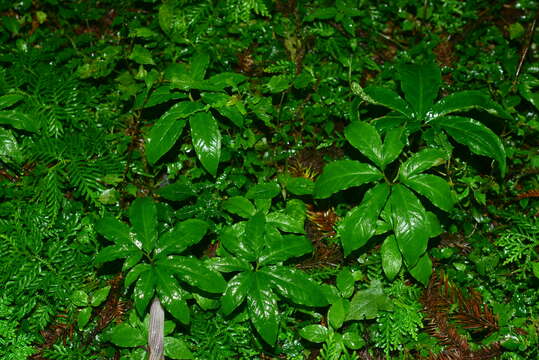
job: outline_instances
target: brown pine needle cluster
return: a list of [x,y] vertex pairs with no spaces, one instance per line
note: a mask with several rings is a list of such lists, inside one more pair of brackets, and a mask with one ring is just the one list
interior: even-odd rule
[[449,281],[443,273],[438,274],[434,273],[420,300],[423,304],[426,315],[428,333],[435,337],[444,348],[439,354],[431,354],[428,360],[462,360],[493,359],[501,354],[500,343],[495,343],[477,350],[472,350],[467,337],[461,334],[460,329],[466,329],[477,335],[487,336],[499,329],[497,318],[482,300],[480,294],[473,290],[469,290],[469,295],[465,295],[462,290]]

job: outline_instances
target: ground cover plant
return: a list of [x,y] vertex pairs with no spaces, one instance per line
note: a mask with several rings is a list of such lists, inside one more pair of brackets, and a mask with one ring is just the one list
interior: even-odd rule
[[0,3],[0,280],[0,358],[5,359],[152,359],[534,359],[539,357],[539,171],[539,61],[537,56],[536,1],[375,1],[185,0],[25,1]]

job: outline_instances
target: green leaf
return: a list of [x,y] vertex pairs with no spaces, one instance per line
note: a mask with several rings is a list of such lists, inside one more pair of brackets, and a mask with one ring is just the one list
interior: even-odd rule
[[9,107],[15,104],[21,100],[24,99],[24,96],[20,94],[8,94],[0,96],[0,109],[4,109]]
[[432,263],[428,255],[424,254],[413,268],[409,269],[410,274],[417,280],[421,282],[425,287],[428,283],[432,272]]
[[203,53],[198,53],[193,56],[190,63],[191,67],[191,75],[192,79],[198,81],[203,80],[210,60],[209,55],[205,52],[201,52]]
[[346,267],[341,269],[341,271],[337,274],[336,281],[336,285],[339,290],[344,298],[348,298],[352,295],[355,288],[355,280],[352,273],[349,268]]
[[0,127],[0,160],[6,163],[14,163],[18,165],[22,163],[26,157],[21,146],[20,147],[17,141],[11,130]]
[[254,285],[254,279],[255,281],[254,273],[250,271],[246,271],[235,275],[233,278],[229,280],[227,287],[221,299],[221,303],[222,305],[221,309],[224,315],[226,316],[233,312],[244,300],[248,294],[250,294]]
[[82,290],[75,290],[71,296],[71,302],[76,306],[87,306],[88,304],[88,296],[86,292]]
[[285,261],[291,258],[300,256],[311,252],[313,249],[311,241],[304,236],[286,235],[288,236],[280,236],[272,241],[266,241],[267,246],[259,257],[258,261],[260,265],[274,264],[278,262]]
[[429,230],[426,211],[418,199],[410,190],[399,184],[393,186],[388,203],[391,211],[390,216],[393,229],[400,250],[408,266],[414,266],[426,249],[429,236]]
[[136,239],[142,243],[142,247],[145,251],[149,252],[153,250],[155,246],[157,238],[157,210],[154,202],[151,198],[145,197],[147,198],[137,198],[131,205],[129,209],[129,216],[132,227],[136,234]]
[[220,239],[221,243],[225,248],[227,250],[240,258],[249,262],[255,261],[257,259],[257,255],[252,247],[252,243],[246,240],[245,233],[245,222],[241,222],[225,228],[221,231],[220,235]]
[[31,117],[17,110],[8,110],[4,111],[0,111],[0,125],[9,125],[16,129],[23,130],[30,132],[36,132],[40,129],[41,125],[39,123],[38,117]]
[[346,347],[353,350],[357,350],[363,347],[366,343],[364,339],[356,332],[358,331],[348,331],[343,334],[343,342]]
[[403,115],[408,119],[412,118],[413,111],[407,103],[395,92],[389,89],[383,87],[375,86],[370,86],[364,89],[364,95],[363,100],[373,104],[382,105]]
[[484,110],[491,114],[511,121],[514,118],[508,113],[498,104],[491,99],[488,95],[481,91],[475,90],[469,90],[451,94],[445,97],[432,106],[431,110],[427,113],[428,121],[430,121],[454,112],[462,112],[474,109],[479,109]]
[[538,278],[539,278],[539,262],[537,261],[532,263],[532,270],[534,275]]
[[91,316],[92,312],[92,308],[90,307],[86,307],[81,310],[77,316],[77,326],[81,331],[88,322]]
[[167,84],[158,87],[149,93],[149,96],[146,100],[147,93],[143,92],[139,94],[135,100],[134,107],[135,109],[146,108],[152,107],[157,105],[162,104],[171,100],[186,99],[187,95],[183,93],[170,91],[172,90],[171,85]]
[[400,270],[402,265],[402,256],[399,249],[396,239],[394,235],[389,235],[384,241],[381,248],[382,266],[387,278],[391,281],[396,277]]
[[137,280],[142,273],[151,270],[151,265],[145,263],[142,263],[135,265],[127,274],[124,281],[124,287],[127,288],[136,280]]
[[204,167],[211,175],[216,176],[218,166],[221,153],[221,134],[219,130],[217,122],[210,112],[201,112],[190,117],[189,121],[191,129],[191,135],[193,143],[197,156]]
[[196,195],[195,191],[193,189],[192,185],[178,181],[166,186],[156,191],[157,194],[164,198],[168,200],[175,201],[182,201],[192,197]]
[[155,277],[154,270],[150,269],[152,270],[141,273],[139,278],[136,283],[133,294],[135,307],[139,315],[142,317],[144,316],[146,308],[153,297],[155,288]]
[[340,297],[332,303],[328,311],[327,319],[329,323],[333,329],[339,329],[343,324],[345,320],[349,305],[349,301]]
[[301,177],[289,177],[286,182],[286,189],[291,193],[295,195],[309,195],[313,193],[314,189],[314,182],[310,179],[305,178]]
[[253,274],[253,283],[251,287],[251,290],[247,296],[247,303],[250,319],[258,333],[260,334],[263,340],[271,346],[273,346],[276,342],[279,329],[279,314],[277,304],[277,299],[269,287],[269,282],[266,275],[259,272]]
[[210,293],[222,293],[225,289],[226,283],[220,273],[213,271],[204,265],[199,259],[180,256],[169,256],[165,259],[157,260],[156,264],[163,269],[166,269],[174,274],[183,281],[194,287]]
[[438,166],[446,161],[446,153],[442,150],[431,148],[427,148],[415,153],[400,166],[399,172],[399,176],[401,181],[406,181],[406,179],[410,177],[418,174],[434,166]]
[[107,298],[111,288],[111,286],[106,286],[94,292],[92,296],[91,307],[96,307],[102,304]]
[[117,244],[131,245],[133,244],[130,236],[130,232],[129,228],[126,224],[121,222],[115,218],[108,215],[99,220],[96,225],[96,231],[103,236],[109,240]]
[[506,172],[506,154],[502,143],[498,136],[481,123],[473,119],[459,116],[448,116],[439,118],[434,122],[441,127],[458,142],[469,147],[471,151],[476,154],[486,156],[495,159],[498,163],[502,178]]
[[349,255],[352,251],[361,247],[375,234],[377,225],[377,220],[381,211],[385,204],[389,193],[389,186],[382,182],[366,192],[360,205],[351,210],[342,221],[340,225],[340,231],[342,245],[344,250],[345,256]]
[[324,343],[328,336],[329,332],[328,328],[325,327],[319,324],[312,324],[305,327],[301,329],[299,333],[302,337],[311,342],[318,343]]
[[249,188],[245,196],[249,199],[272,199],[280,193],[280,188],[278,184],[274,182],[269,182],[267,183],[261,183],[253,186]]
[[363,184],[381,179],[383,176],[378,169],[368,164],[361,163],[353,160],[337,160],[325,166],[323,172],[317,180],[315,184],[314,194],[315,198],[326,198],[339,191],[347,189],[354,186],[358,186]]
[[181,339],[176,338],[172,337],[164,337],[163,341],[164,345],[164,355],[169,358],[174,359],[178,359],[182,360],[187,359],[194,359],[193,355],[189,349],[186,343]]
[[392,310],[392,305],[391,300],[384,294],[380,281],[373,281],[368,289],[357,291],[351,301],[348,313],[346,317],[346,321],[352,320],[375,319],[380,311],[388,311]]
[[257,212],[254,206],[249,200],[244,197],[240,196],[235,196],[226,200],[222,203],[222,207],[226,210],[232,213],[240,216],[244,218],[250,218]]
[[244,271],[248,271],[252,269],[252,267],[249,262],[239,258],[228,256],[222,256],[218,257],[210,258],[208,266],[212,269],[221,272],[229,272]]
[[155,63],[152,58],[150,51],[144,47],[138,44],[135,44],[130,55],[129,54],[129,59],[134,61],[139,64],[144,65],[155,65]]
[[174,105],[163,115],[159,119],[152,128],[146,142],[146,157],[151,165],[155,164],[162,156],[172,148],[181,134],[186,122],[184,119],[192,114],[202,110],[203,106],[201,103],[197,102],[182,101]]
[[376,128],[365,122],[359,121],[355,121],[346,127],[344,133],[347,140],[352,145],[375,164],[379,167],[382,167],[383,159],[383,151],[381,138]]
[[423,119],[427,112],[431,107],[435,98],[437,97],[441,82],[441,75],[440,68],[434,63],[428,63],[426,64],[409,64],[399,66],[397,70],[399,74],[401,82],[401,88],[404,93],[405,98],[415,111],[416,119],[420,120]]
[[189,247],[201,241],[208,229],[209,225],[207,222],[197,219],[189,219],[175,225],[174,228],[164,234],[160,237],[156,251],[156,259],[162,258],[170,254],[180,254]]
[[188,324],[190,320],[190,316],[189,309],[180,289],[178,282],[173,275],[167,266],[161,266],[160,264],[156,264],[155,268],[156,284],[156,290],[163,307],[179,321],[184,324]]
[[326,306],[328,302],[323,293],[320,286],[300,270],[282,266],[272,266],[270,267],[266,267],[259,271],[259,272],[267,275],[267,277],[273,286],[278,290],[281,295],[297,304],[316,307]]
[[131,256],[135,255],[141,251],[133,245],[119,244],[121,245],[115,245],[106,247],[100,250],[93,261],[97,264],[100,264],[122,258],[127,258]]
[[286,232],[299,233],[304,233],[304,217],[290,216],[292,215],[287,214],[285,210],[280,210],[268,214],[266,217],[267,221],[277,227],[281,230]]
[[405,144],[401,140],[401,138],[403,131],[402,127],[388,130],[385,136],[383,145],[382,150],[382,158],[381,167],[383,168],[395,160],[401,154]]
[[[518,89],[521,96],[532,104],[537,109],[539,109],[539,92],[533,90],[539,85],[539,79],[536,78],[528,74],[523,74],[519,80],[519,84]],[[8,96],[10,95],[5,95]]]
[[437,207],[447,212],[451,210],[455,202],[455,198],[451,191],[448,183],[440,177],[428,174],[420,174],[408,178],[403,183],[428,199]]
[[139,329],[133,327],[126,323],[122,323],[112,328],[110,335],[110,341],[114,344],[121,347],[131,347],[144,346],[147,340],[144,333]]

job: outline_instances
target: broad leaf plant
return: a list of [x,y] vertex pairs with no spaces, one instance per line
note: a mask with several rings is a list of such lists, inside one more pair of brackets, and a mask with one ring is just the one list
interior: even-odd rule
[[[473,153],[490,157],[497,161],[502,177],[506,170],[505,151],[500,139],[488,128],[478,121],[466,116],[450,114],[457,112],[461,113],[473,109],[481,109],[500,117],[510,119],[509,115],[486,95],[478,91],[463,91],[449,95],[436,102],[441,83],[441,72],[436,64],[407,64],[397,68],[404,97],[385,87],[373,86],[363,89],[357,84],[352,84],[352,89],[364,102],[384,106],[392,110],[387,115],[371,122],[356,120],[347,126],[344,133],[346,140],[366,158],[370,163],[347,159],[335,161],[327,165],[315,184],[314,193],[315,198],[323,199],[348,188],[371,184],[359,205],[349,211],[340,225],[340,234],[345,256],[364,246],[375,235],[385,235],[381,248],[383,269],[388,279],[394,279],[404,265],[413,277],[426,285],[432,271],[432,264],[426,252],[429,239],[441,233],[438,217],[424,206],[430,204],[444,212],[449,212],[455,203],[455,197],[448,181],[444,177],[433,174],[431,170],[449,160],[453,148],[446,135],[469,148]],[[410,145],[411,136],[420,131],[426,146],[417,151]],[[398,167],[397,173],[392,169]]]

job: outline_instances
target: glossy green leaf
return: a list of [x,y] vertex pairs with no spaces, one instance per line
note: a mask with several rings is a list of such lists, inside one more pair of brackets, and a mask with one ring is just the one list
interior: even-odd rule
[[257,260],[257,255],[252,247],[251,242],[247,241],[245,235],[245,222],[237,223],[232,226],[226,227],[221,231],[220,236],[220,240],[222,245],[230,252],[236,256],[244,260],[251,262]]
[[122,323],[112,328],[110,335],[110,341],[114,344],[121,347],[131,347],[144,346],[147,340],[145,334],[139,329],[133,327],[126,323]]
[[260,334],[263,340],[272,346],[276,343],[279,328],[279,313],[277,305],[277,299],[271,290],[269,286],[268,280],[266,275],[259,272],[257,273],[253,273],[253,283],[250,291],[247,297],[247,303],[250,319],[258,333]]
[[136,97],[134,105],[135,109],[145,108],[149,108],[157,105],[162,104],[171,100],[183,99],[187,99],[188,96],[184,93],[172,91],[173,90],[169,84],[159,86],[149,93],[149,97],[147,93],[141,93]]
[[0,128],[0,160],[6,163],[11,163],[20,164],[24,162],[25,156],[22,148],[18,143],[16,138],[11,130],[1,127]]
[[88,295],[85,291],[81,290],[75,290],[71,296],[70,299],[73,305],[78,306],[87,306],[88,304]]
[[262,212],[258,212],[248,220],[245,224],[245,229],[244,242],[248,244],[249,248],[253,250],[255,255],[259,257],[263,248],[265,244],[265,238],[264,238],[266,226],[266,220],[265,216]]
[[539,109],[539,92],[535,90],[539,85],[539,79],[534,77],[529,74],[523,74],[519,80],[519,84],[518,89],[521,96],[532,104],[537,109]]
[[532,269],[533,273],[537,279],[538,277],[539,279],[539,262],[537,261],[532,263]]
[[173,275],[168,267],[164,267],[157,263],[155,267],[156,283],[156,290],[163,307],[179,321],[184,324],[188,324],[190,320],[190,314],[189,309],[180,289],[178,282]]
[[366,192],[360,205],[349,211],[342,221],[340,225],[341,242],[344,250],[345,256],[349,255],[352,251],[357,249],[364,245],[376,232],[377,222],[380,213],[386,202],[389,192],[389,186],[382,182]]
[[420,174],[407,178],[403,183],[418,193],[424,196],[432,202],[437,207],[445,211],[450,211],[455,203],[455,197],[451,192],[448,182],[440,177],[429,174]]
[[271,223],[277,227],[281,230],[286,232],[299,233],[304,233],[304,217],[298,217],[287,214],[285,210],[281,210],[270,213],[266,216],[267,222]]
[[144,47],[138,44],[135,44],[133,48],[131,53],[128,58],[134,61],[139,64],[144,65],[154,65],[155,63],[153,60],[152,56],[150,51]]
[[94,292],[92,296],[91,305],[92,307],[96,307],[102,304],[107,298],[111,288],[111,286],[106,286]]
[[374,126],[362,121],[355,121],[346,127],[344,133],[347,141],[380,168],[383,162],[383,154],[382,141],[378,132]]
[[400,166],[399,172],[400,180],[403,181],[410,177],[418,174],[432,167],[442,164],[446,161],[446,153],[440,149],[428,148],[415,153]]
[[169,254],[179,254],[181,253],[191,246],[201,241],[208,229],[209,225],[207,222],[197,219],[188,219],[175,225],[172,229],[164,234],[159,238],[158,245],[156,250],[157,258],[162,258]]
[[257,212],[254,206],[249,200],[244,197],[240,196],[235,196],[223,201],[222,206],[224,209],[232,213],[240,216],[244,218],[250,218]]
[[410,274],[417,280],[420,281],[425,287],[428,283],[432,272],[432,262],[427,254],[424,254],[419,260],[416,265],[409,270]]
[[300,270],[283,266],[273,266],[263,268],[260,272],[264,273],[272,284],[279,292],[284,297],[297,304],[309,306],[316,306],[318,307],[325,306],[329,303],[323,294],[319,285]]
[[469,147],[470,150],[476,154],[486,156],[495,159],[498,163],[502,178],[506,174],[506,155],[504,147],[499,137],[483,124],[473,119],[459,116],[446,116],[436,120],[435,123],[441,127],[452,137],[458,142]]
[[134,245],[129,245],[121,244],[119,245],[115,245],[106,247],[100,250],[93,261],[97,264],[100,264],[122,258],[127,258],[140,252]]
[[216,176],[218,166],[221,153],[221,134],[216,120],[210,112],[200,112],[190,117],[189,121],[191,129],[191,135],[193,144],[198,158],[204,167],[211,175]]
[[416,196],[404,186],[398,184],[393,186],[388,203],[390,207],[391,211],[390,215],[393,229],[399,248],[408,266],[414,266],[426,249],[429,236],[429,230],[426,211]]
[[155,246],[157,238],[157,210],[154,202],[151,198],[145,197],[147,198],[137,198],[131,205],[129,209],[129,216],[132,227],[136,234],[136,239],[142,243],[142,247],[145,251],[149,252],[153,250]]
[[150,164],[154,164],[167,152],[172,148],[181,134],[186,122],[185,118],[203,109],[203,105],[198,102],[182,101],[172,106],[166,113],[162,115],[152,128],[146,142],[146,156]]
[[437,103],[433,105],[427,116],[429,121],[442,116],[455,112],[462,112],[474,109],[479,109],[484,110],[493,115],[504,118],[511,121],[514,118],[508,113],[498,104],[491,99],[488,94],[477,90],[468,90],[451,94],[438,101]]
[[295,195],[309,195],[313,193],[314,189],[314,182],[310,179],[305,178],[301,177],[289,177],[286,182],[286,190]]
[[329,323],[333,329],[339,329],[344,323],[349,306],[349,301],[340,297],[332,303],[328,311],[327,319]]
[[127,288],[135,281],[136,281],[143,272],[150,271],[151,269],[151,265],[145,263],[141,263],[136,265],[127,273],[127,274],[124,280],[124,287]]
[[245,196],[249,199],[272,199],[277,196],[280,192],[280,188],[278,184],[274,182],[270,182],[266,183],[261,183],[253,186],[249,188]]
[[78,313],[77,318],[77,325],[79,329],[83,329],[84,327],[88,322],[92,314],[92,309],[91,307],[88,307],[84,308]]
[[246,271],[235,275],[232,279],[229,280],[227,287],[221,299],[222,308],[221,308],[224,315],[228,315],[231,313],[243,302],[247,295],[251,293],[255,278],[254,273],[250,271]]
[[41,126],[37,117],[32,117],[28,115],[17,110],[6,110],[4,111],[0,111],[0,125],[9,125],[16,129],[23,130],[30,132],[37,132]]
[[224,106],[217,109],[217,111],[223,116],[227,118],[235,125],[240,128],[243,128],[244,124],[244,113],[241,112],[238,108],[238,106]]
[[222,293],[225,289],[226,283],[220,273],[213,271],[204,265],[199,259],[180,256],[168,256],[167,258],[157,261],[156,264],[162,269],[166,269],[170,272],[173,272],[178,278],[192,286],[210,293]]
[[154,269],[141,273],[135,285],[133,294],[135,307],[139,315],[143,317],[145,313],[149,303],[153,297],[155,288],[155,278]]
[[304,236],[287,235],[285,236],[279,236],[278,240],[270,242],[266,240],[267,246],[259,257],[258,262],[262,265],[273,264],[306,254],[312,251],[313,249],[311,241]]
[[103,236],[109,240],[117,244],[132,245],[133,243],[130,236],[130,229],[125,223],[121,222],[115,218],[107,215],[99,220],[96,225],[96,231]]
[[352,295],[355,288],[355,280],[349,268],[345,267],[337,274],[336,281],[336,285],[339,290],[344,298],[348,298]]
[[402,264],[402,256],[399,249],[396,239],[394,235],[389,235],[384,241],[381,248],[382,266],[384,272],[386,276],[390,281],[394,279],[399,272],[401,268]]
[[195,196],[196,194],[194,190],[192,185],[177,181],[177,182],[167,185],[157,190],[156,193],[162,197],[168,200],[175,201],[182,201]]
[[401,81],[401,88],[407,101],[413,107],[417,119],[423,119],[427,112],[431,107],[438,93],[441,83],[441,74],[440,69],[436,63],[427,63],[425,64],[408,64],[399,66],[397,70]]
[[210,60],[209,55],[205,52],[201,52],[196,54],[192,57],[190,62],[191,68],[191,76],[193,80],[203,80]]
[[357,291],[350,302],[350,305],[346,320],[355,320],[372,319],[376,318],[379,312],[392,310],[392,305],[391,301],[384,293],[380,281],[373,281],[370,286],[370,287],[364,290]]
[[413,111],[407,103],[395,92],[389,89],[384,87],[374,86],[370,86],[364,89],[366,97],[362,99],[372,104],[382,105],[403,115],[407,118],[412,118]]
[[193,355],[189,349],[188,345],[181,339],[176,338],[172,337],[164,337],[163,341],[164,345],[164,355],[169,358],[174,359],[183,360],[190,359],[194,359]]
[[311,342],[318,343],[324,343],[328,336],[329,332],[328,328],[325,327],[319,324],[311,324],[313,325],[308,325],[303,328],[299,331],[300,336]]
[[403,141],[401,141],[401,137],[403,133],[403,128],[395,128],[387,131],[385,136],[384,141],[382,148],[382,158],[381,167],[384,168],[389,164],[396,160],[401,153],[405,145]]
[[323,172],[316,181],[314,193],[315,198],[326,198],[339,191],[347,189],[354,186],[358,186],[363,184],[381,179],[383,176],[381,172],[371,165],[352,160],[339,160],[328,164],[324,168]]
[[252,269],[252,267],[250,263],[242,259],[236,257],[226,256],[222,256],[218,257],[210,258],[208,265],[213,270],[221,272],[225,272],[248,271]]

